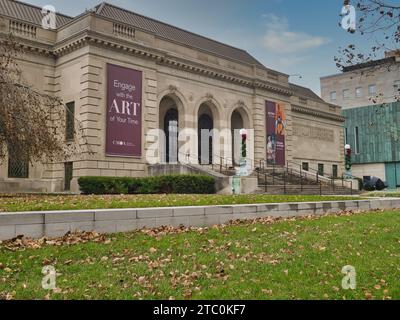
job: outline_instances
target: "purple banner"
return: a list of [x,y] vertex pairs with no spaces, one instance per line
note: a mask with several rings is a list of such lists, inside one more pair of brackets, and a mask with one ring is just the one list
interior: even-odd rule
[[108,64],[107,67],[107,108],[106,131],[106,154],[111,156],[134,157],[142,157],[142,72],[124,67]]
[[268,164],[272,165],[285,166],[286,159],[285,154],[285,140],[286,118],[283,105],[274,102],[266,101],[266,120],[267,142],[267,160]]

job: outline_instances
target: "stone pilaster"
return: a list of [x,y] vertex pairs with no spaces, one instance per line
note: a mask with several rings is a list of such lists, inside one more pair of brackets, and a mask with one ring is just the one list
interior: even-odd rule
[[285,107],[286,121],[286,129],[285,131],[286,135],[285,137],[286,161],[293,161],[294,157],[295,157],[294,150],[294,141],[293,136],[294,138],[294,133],[293,128],[294,124],[291,105],[288,103],[284,103]]
[[[81,87],[79,102],[77,100],[76,113],[80,121],[82,132],[82,137],[87,144],[87,147],[96,154],[102,152],[101,146],[104,145],[104,139],[100,129],[104,120],[104,102],[106,97],[105,94],[105,83],[102,81],[105,77],[104,65],[99,61],[87,55],[81,60],[80,89]],[[88,150],[83,146],[82,154],[87,154]]]
[[266,160],[266,114],[265,99],[259,96],[253,96],[253,113],[254,139],[254,151],[255,163],[258,164],[262,160]]
[[143,102],[143,133],[144,140],[142,141],[143,147],[143,162],[147,162],[147,158],[148,154],[152,156],[156,156],[153,151],[155,142],[156,144],[159,138],[158,134],[154,130],[159,129],[159,110],[157,93],[158,87],[158,81],[157,72],[150,70],[144,71],[143,80],[143,93],[144,95],[142,100]]

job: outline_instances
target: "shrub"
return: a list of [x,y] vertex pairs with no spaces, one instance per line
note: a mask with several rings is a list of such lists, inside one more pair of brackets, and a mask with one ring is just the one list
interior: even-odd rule
[[82,192],[87,195],[90,194],[102,195],[103,194],[127,194],[130,186],[134,180],[133,178],[123,178],[101,177],[82,177],[78,179],[79,186]]
[[81,191],[85,194],[141,194],[215,194],[215,179],[209,176],[197,175],[166,175],[162,176],[138,178],[82,177],[78,181]]
[[129,189],[130,194],[206,194],[215,194],[215,179],[209,176],[197,175],[166,175],[164,176],[150,177],[137,179],[133,182]]

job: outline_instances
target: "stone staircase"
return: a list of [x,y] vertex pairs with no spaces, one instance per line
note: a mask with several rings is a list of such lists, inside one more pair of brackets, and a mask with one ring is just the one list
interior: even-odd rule
[[[277,195],[281,194],[296,195],[356,195],[361,192],[352,189],[347,181],[343,180],[334,180],[308,172],[296,170],[292,168],[284,167],[277,167],[269,168],[258,168],[248,177],[256,180],[254,187],[250,190],[254,190],[253,194],[272,194]],[[226,165],[218,165],[178,164],[176,165],[161,165],[151,166],[150,175],[155,175],[177,173],[183,174],[186,173],[193,173],[209,175],[216,179],[216,188],[219,193],[227,194],[232,192],[232,187],[230,184],[231,178],[237,174],[236,168]],[[258,190],[257,187],[257,180],[258,182]]]
[[308,172],[302,172],[290,168],[280,167],[276,167],[274,168],[264,169],[252,174],[258,176],[259,186],[257,193],[264,194],[282,194],[305,195],[355,195],[361,193],[358,191],[353,189],[351,185],[348,181],[339,179],[335,180],[328,178],[312,174]]
[[[345,180],[334,180],[308,172],[306,172],[286,167],[273,167],[275,168],[259,169],[253,172],[250,176],[258,179],[258,190],[253,193],[258,194],[280,194],[303,195],[356,195],[360,193],[358,190],[353,190],[349,182]],[[195,167],[206,173],[218,173],[219,175],[232,176],[236,175],[236,169],[228,166],[212,165],[196,165]]]

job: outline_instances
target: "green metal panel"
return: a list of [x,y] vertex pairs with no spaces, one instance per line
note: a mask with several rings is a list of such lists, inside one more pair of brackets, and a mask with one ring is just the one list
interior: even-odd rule
[[385,165],[386,175],[386,182],[388,185],[390,189],[395,189],[397,186],[397,179],[396,168],[396,164],[394,163],[388,163]]
[[359,154],[354,154],[352,159],[354,164],[400,162],[400,127],[398,124],[398,118],[400,121],[400,102],[390,104],[370,106],[343,110],[343,114],[346,118],[345,126],[347,130],[347,140],[355,152],[355,128],[358,127],[359,133]]
[[396,188],[400,186],[400,163],[397,163],[395,164],[396,168]]

